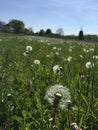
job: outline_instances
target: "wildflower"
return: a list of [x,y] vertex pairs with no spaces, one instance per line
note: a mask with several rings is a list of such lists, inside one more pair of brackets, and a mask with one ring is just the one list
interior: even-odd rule
[[51,44],[52,43],[48,43],[46,44],[50,46]]
[[94,48],[91,48],[88,50],[94,52]]
[[7,96],[9,97],[13,94],[10,93],[8,93]]
[[54,47],[53,46],[53,50],[56,50],[58,48]]
[[29,52],[27,51],[26,51],[22,54],[25,56],[29,56]]
[[31,47],[33,46],[26,46],[26,51],[30,52],[30,50],[31,52],[33,48]]
[[88,50],[84,48],[83,47],[83,51],[87,53],[90,51]]
[[73,122],[72,124],[71,122],[70,128],[71,126],[71,130],[82,130],[82,129],[78,127],[77,123]]
[[93,59],[98,59],[98,56],[96,54],[95,56],[94,54]]
[[59,73],[60,75],[62,68],[60,65],[55,65],[53,68],[53,72],[55,73]]
[[67,59],[68,62],[71,62],[72,61],[72,57],[70,55]]
[[72,49],[71,48],[67,49],[70,51],[68,52],[72,52]]
[[71,99],[70,93],[68,88],[62,85],[53,85],[55,86],[50,86],[46,93],[45,97],[43,98],[46,100],[51,104],[55,106],[56,105],[57,105],[62,109],[69,107],[68,106],[68,102],[72,100]]
[[91,68],[95,65],[94,64],[93,65],[90,61],[86,63],[86,68],[90,69]]
[[57,55],[59,55],[59,52],[54,53]]
[[40,63],[40,61],[38,60],[34,60],[34,64],[35,64],[39,65]]
[[56,50],[60,51],[63,49],[59,48]]
[[3,39],[0,39],[0,43],[2,40]]
[[47,58],[50,58],[50,55],[46,55]]

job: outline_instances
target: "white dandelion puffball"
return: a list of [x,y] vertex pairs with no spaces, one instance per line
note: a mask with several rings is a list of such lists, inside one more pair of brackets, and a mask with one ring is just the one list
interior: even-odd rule
[[38,60],[34,60],[34,64],[35,64],[39,65],[40,63],[40,61]]
[[94,63],[93,65],[90,61],[88,62],[87,62],[85,66],[87,66],[85,67],[89,69],[93,67],[94,67]]
[[26,51],[22,54],[25,56],[29,56],[29,52],[27,51]]
[[31,52],[33,48],[31,47],[33,46],[26,46],[26,51],[30,52],[30,50]]
[[93,59],[97,60],[95,59],[98,59],[98,56],[96,55],[94,55],[93,58]]
[[61,98],[58,106],[62,109],[66,109],[68,107],[68,103],[71,102],[71,98],[69,90],[66,86],[60,85],[53,85],[55,86],[50,86],[46,93],[46,94],[44,98],[46,100],[51,104],[53,105],[55,97],[56,92],[57,93],[60,93],[62,96],[62,98]]
[[69,56],[67,59],[68,62],[71,62],[72,60],[72,56]]
[[53,72],[56,73],[60,72],[62,69],[63,68],[59,65],[55,65],[54,67],[53,65]]

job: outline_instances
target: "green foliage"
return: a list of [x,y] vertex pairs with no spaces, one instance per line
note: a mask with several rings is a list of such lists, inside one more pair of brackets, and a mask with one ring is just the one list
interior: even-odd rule
[[46,33],[49,37],[52,33],[51,29],[47,29],[46,32]]
[[82,40],[83,40],[84,36],[83,32],[84,31],[80,30],[79,35],[79,39]]
[[[70,123],[75,122],[84,128],[84,130],[88,130],[92,129],[97,130],[98,128],[98,58],[97,60],[98,52],[98,45],[93,43],[91,44],[81,43],[73,41],[63,41],[65,40],[47,38],[24,36],[5,36],[1,35],[0,38],[0,129],[5,130],[50,130],[50,124],[49,119],[51,118],[53,111],[53,106],[47,102],[44,98],[47,90],[51,85],[60,84],[68,87],[70,91],[71,95],[71,103],[68,109],[61,110],[60,107],[57,111],[54,129],[61,130],[65,130],[70,129]],[[55,74],[53,71],[53,66],[59,65],[63,68],[59,71],[59,69]],[[87,68],[85,65],[89,60],[92,64],[92,68]],[[32,46],[33,50],[26,53],[26,46]],[[73,59],[68,60],[69,55]],[[38,60],[40,61],[39,65],[38,62],[33,61]]]
[[9,25],[11,30],[15,33],[21,33],[24,28],[24,24],[23,21],[17,20],[18,19],[13,19],[8,23]]

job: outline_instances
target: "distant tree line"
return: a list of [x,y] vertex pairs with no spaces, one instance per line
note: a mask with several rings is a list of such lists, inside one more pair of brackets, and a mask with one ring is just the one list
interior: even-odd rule
[[98,36],[96,35],[89,35],[91,34],[87,35],[84,35],[83,30],[80,30],[78,35],[77,36],[73,35],[64,35],[64,31],[63,28],[59,28],[56,30],[56,34],[55,32],[54,34],[50,28],[46,29],[47,30],[42,29],[38,32],[34,33],[33,29],[31,27],[29,28],[25,28],[25,25],[23,21],[15,19],[10,20],[8,23],[6,23],[2,21],[0,21],[0,33],[6,33],[17,34],[32,35],[43,36],[54,37],[59,38],[74,39],[84,40],[91,41],[98,41]]

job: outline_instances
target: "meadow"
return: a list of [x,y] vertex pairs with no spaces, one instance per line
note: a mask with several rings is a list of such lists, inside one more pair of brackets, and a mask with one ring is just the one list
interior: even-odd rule
[[[79,126],[83,128],[83,130],[98,130],[98,43],[88,42],[84,42],[62,39],[47,38],[28,36],[21,36],[13,35],[15,36],[5,35],[1,35],[0,38],[0,130],[61,130],[69,130],[71,122],[76,122]],[[55,123],[53,124],[53,128],[51,128],[51,119],[54,109],[53,100],[54,102],[54,96],[56,89],[62,93],[62,100],[64,96],[65,97],[63,101],[59,103],[58,107],[55,113]]]

